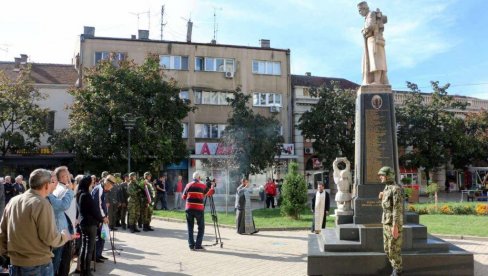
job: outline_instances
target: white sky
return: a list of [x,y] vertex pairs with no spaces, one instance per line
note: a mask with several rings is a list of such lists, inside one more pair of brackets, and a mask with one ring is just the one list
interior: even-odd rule
[[[356,6],[359,1],[345,0],[191,0],[147,0],[131,1],[99,0],[72,1],[50,0],[41,1],[27,0],[8,0],[2,2],[0,13],[0,60],[11,61],[22,53],[29,55],[31,62],[70,64],[79,44],[79,36],[83,31],[83,26],[95,26],[97,36],[130,38],[130,34],[137,34],[137,29],[150,29],[150,39],[160,39],[161,5],[165,5],[165,18],[164,39],[184,41],[186,37],[186,20],[191,18],[194,23],[193,42],[209,42],[213,37],[214,15],[216,11],[218,43],[252,46],[258,46],[260,38],[271,39],[271,47],[291,49],[292,74],[303,74],[308,71],[317,76],[340,77],[359,83],[361,78],[362,37],[360,31],[364,19],[358,14]],[[487,8],[488,0],[461,1],[457,0],[378,0],[368,2],[372,9],[380,8],[389,18],[385,28],[386,47],[390,81],[394,89],[406,89],[405,81],[415,82],[426,92],[430,91],[429,81],[438,80],[442,83],[451,82],[450,93],[488,99],[488,37],[486,33],[488,26]]]

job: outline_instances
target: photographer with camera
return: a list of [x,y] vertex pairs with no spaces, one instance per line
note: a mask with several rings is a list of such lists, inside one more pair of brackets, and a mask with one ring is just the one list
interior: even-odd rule
[[[205,250],[202,246],[203,237],[205,228],[204,215],[204,208],[205,210],[204,201],[205,197],[209,197],[213,195],[215,191],[213,186],[210,181],[210,187],[200,181],[201,177],[200,172],[196,171],[193,174],[193,181],[187,184],[183,192],[182,198],[186,200],[186,204],[185,209],[187,222],[188,234],[188,241],[190,250],[196,250],[201,251]],[[193,232],[194,224],[195,220],[197,221],[198,229],[196,242],[195,243]]]

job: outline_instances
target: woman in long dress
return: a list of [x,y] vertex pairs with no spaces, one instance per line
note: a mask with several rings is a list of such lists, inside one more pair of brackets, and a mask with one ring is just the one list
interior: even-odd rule
[[252,216],[251,203],[251,190],[249,187],[249,180],[244,178],[241,182],[241,185],[237,188],[235,208],[236,208],[236,226],[238,234],[253,234],[258,232],[255,227],[254,221]]

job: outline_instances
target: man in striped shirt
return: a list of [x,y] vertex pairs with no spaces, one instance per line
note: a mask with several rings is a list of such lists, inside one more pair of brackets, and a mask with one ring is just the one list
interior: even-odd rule
[[[201,177],[200,172],[196,171],[193,174],[193,181],[187,184],[183,192],[182,198],[186,201],[186,215],[188,231],[188,240],[189,246],[191,250],[204,250],[202,244],[204,233],[205,226],[204,219],[204,198],[214,195],[214,188],[213,184],[209,189],[205,184],[200,181]],[[196,242],[195,243],[193,232],[194,224],[195,218],[198,226],[198,230]]]

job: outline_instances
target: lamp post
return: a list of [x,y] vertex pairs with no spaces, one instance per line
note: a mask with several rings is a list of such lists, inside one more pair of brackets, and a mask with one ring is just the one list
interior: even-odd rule
[[134,129],[136,123],[136,119],[138,119],[131,114],[132,113],[126,113],[123,118],[125,129],[129,130],[128,131],[128,173],[132,172],[131,171],[131,130]]

